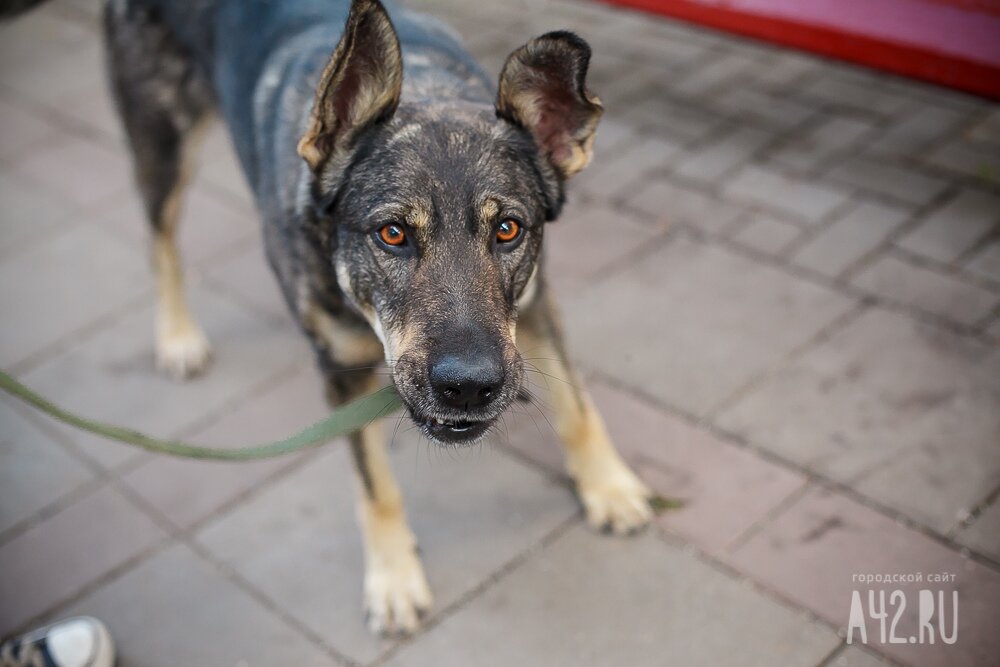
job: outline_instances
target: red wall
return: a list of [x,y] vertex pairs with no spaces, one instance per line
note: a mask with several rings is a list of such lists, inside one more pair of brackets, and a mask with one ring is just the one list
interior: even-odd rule
[[1000,0],[604,0],[611,3],[662,14],[692,22],[850,61],[1000,100]]

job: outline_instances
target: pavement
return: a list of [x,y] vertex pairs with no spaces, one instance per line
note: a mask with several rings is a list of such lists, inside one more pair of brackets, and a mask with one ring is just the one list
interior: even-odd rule
[[[659,493],[682,502],[640,537],[615,539],[587,531],[562,469],[558,446],[544,414],[527,408],[506,418],[506,434],[468,451],[441,451],[401,426],[391,453],[437,601],[421,633],[404,640],[375,639],[364,630],[361,608],[361,545],[354,521],[348,452],[341,441],[309,454],[250,464],[202,463],[156,456],[84,436],[0,396],[0,635],[77,612],[104,618],[118,642],[122,665],[877,665],[996,665],[1000,655],[1000,192],[1000,107],[985,100],[655,17],[582,1],[413,2],[450,20],[493,73],[516,45],[551,28],[575,29],[594,45],[591,86],[607,104],[593,165],[572,183],[568,210],[548,233],[549,264],[573,350],[626,458]],[[158,435],[236,446],[285,435],[325,415],[318,374],[264,264],[256,215],[222,128],[215,128],[188,200],[182,240],[194,308],[215,345],[215,361],[207,375],[180,385],[153,371],[152,285],[144,224],[119,128],[104,88],[96,4],[88,0],[57,0],[0,29],[0,365],[63,406]],[[919,628],[920,588],[936,603],[933,645]],[[847,634],[854,594],[868,626]]]

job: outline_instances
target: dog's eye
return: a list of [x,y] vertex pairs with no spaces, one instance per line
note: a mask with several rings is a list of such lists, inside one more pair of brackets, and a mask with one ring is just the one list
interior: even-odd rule
[[502,244],[508,244],[518,239],[521,234],[521,226],[516,220],[508,218],[502,221],[498,226],[496,234],[496,241]]
[[377,237],[385,244],[394,247],[400,247],[406,244],[407,240],[406,234],[404,228],[400,225],[395,223],[391,223],[383,226],[377,230]]

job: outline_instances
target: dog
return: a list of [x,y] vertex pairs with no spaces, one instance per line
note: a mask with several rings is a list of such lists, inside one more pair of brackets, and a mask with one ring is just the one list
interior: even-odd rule
[[[175,239],[182,198],[202,131],[212,117],[222,116],[261,215],[267,255],[292,315],[314,348],[330,404],[335,406],[377,388],[377,367],[384,362],[411,419],[429,440],[452,447],[480,440],[523,391],[526,357],[541,372],[562,379],[550,386],[555,427],[565,445],[566,463],[591,526],[621,534],[638,530],[650,520],[650,492],[621,459],[567,355],[552,298],[545,281],[541,251],[546,226],[560,215],[568,180],[589,163],[602,104],[585,86],[591,49],[572,32],[549,32],[511,52],[495,85],[448,27],[429,16],[374,0],[108,0],[104,12],[104,30],[112,89],[134,160],[136,178],[150,226],[157,291],[156,361],[161,369],[181,379],[200,372],[210,358],[209,343],[187,305]],[[372,632],[411,633],[433,600],[385,451],[384,434],[376,421],[350,438],[359,487],[358,515],[365,546],[364,603]]]

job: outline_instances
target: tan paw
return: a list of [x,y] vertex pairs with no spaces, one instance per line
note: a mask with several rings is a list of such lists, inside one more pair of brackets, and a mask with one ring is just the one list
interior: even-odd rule
[[159,334],[157,338],[156,351],[156,362],[157,368],[179,380],[185,379],[198,374],[206,367],[211,355],[210,345],[205,335],[196,325],[192,325],[166,333]]
[[588,479],[580,479],[577,483],[578,493],[584,506],[588,523],[596,529],[622,535],[633,533],[645,527],[651,519],[653,514],[649,501],[652,493],[625,465],[617,469],[603,472]]
[[434,601],[418,555],[411,549],[406,552],[396,552],[389,558],[375,558],[367,565],[364,583],[364,594],[368,628],[371,632],[381,635],[408,635],[416,631],[424,614],[428,611]]

